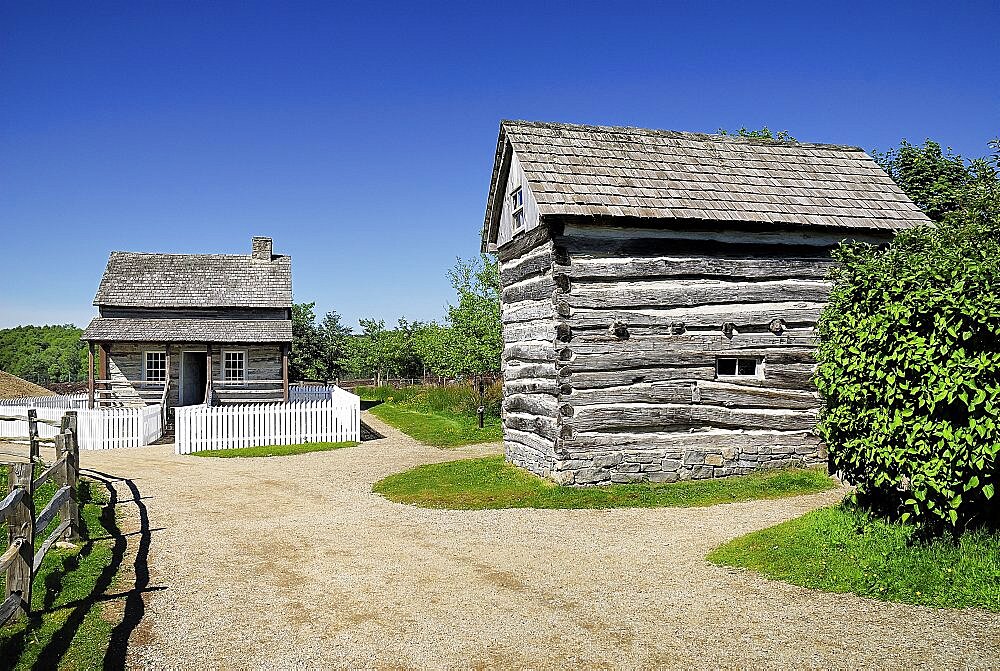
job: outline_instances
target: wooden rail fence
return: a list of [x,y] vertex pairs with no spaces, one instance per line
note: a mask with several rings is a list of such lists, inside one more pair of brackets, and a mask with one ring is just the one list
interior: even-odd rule
[[[58,422],[38,417],[36,409],[29,409],[25,416],[0,415],[0,422],[27,422],[28,435],[15,438],[29,443],[28,462],[0,461],[8,467],[8,493],[0,503],[0,522],[7,521],[9,546],[0,557],[0,572],[6,572],[6,595],[0,606],[0,625],[30,615],[32,583],[47,552],[60,539],[79,540],[80,521],[77,487],[79,468],[79,446],[77,438],[77,417],[74,411],[66,412]],[[37,489],[54,478],[58,490],[37,515],[33,496]],[[39,454],[41,442],[52,442],[55,447],[56,460],[34,478],[35,464],[44,464]],[[60,522],[35,551],[36,536],[44,532],[57,515]],[[57,426],[59,432],[51,438],[39,437],[38,424]],[[3,452],[8,457],[23,457],[23,454]]]

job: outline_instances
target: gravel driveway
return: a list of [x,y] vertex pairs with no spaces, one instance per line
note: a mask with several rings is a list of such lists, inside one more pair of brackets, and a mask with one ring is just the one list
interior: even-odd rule
[[[421,445],[369,416],[365,419],[388,437],[353,448],[290,457],[241,460],[174,456],[171,446],[83,453],[82,466],[132,481],[148,516],[150,575],[144,617],[131,634],[127,660],[135,668],[517,667],[807,666],[840,667],[989,666],[1000,660],[1000,617],[980,611],[942,611],[814,592],[708,564],[703,558],[713,547],[733,537],[774,524],[836,500],[840,492],[698,509],[445,511],[420,509],[387,502],[369,491],[373,481],[415,465],[498,452],[499,444],[444,450]],[[119,481],[124,530],[138,531],[139,517],[131,490]],[[133,547],[144,534],[127,536]]]

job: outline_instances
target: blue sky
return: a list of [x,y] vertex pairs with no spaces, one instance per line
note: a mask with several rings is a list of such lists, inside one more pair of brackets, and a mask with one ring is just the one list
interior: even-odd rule
[[272,235],[278,252],[293,255],[295,300],[316,301],[319,313],[335,308],[355,327],[359,317],[439,319],[451,294],[445,273],[456,258],[476,255],[499,119],[517,118],[700,131],[768,125],[806,140],[860,145],[870,150],[933,137],[969,157],[986,153],[986,141],[1000,134],[1000,2],[573,3],[97,2],[50,3],[0,0],[0,222],[4,271],[0,277],[0,327],[31,323],[86,323],[95,312],[91,304],[109,250],[247,253],[251,235]]

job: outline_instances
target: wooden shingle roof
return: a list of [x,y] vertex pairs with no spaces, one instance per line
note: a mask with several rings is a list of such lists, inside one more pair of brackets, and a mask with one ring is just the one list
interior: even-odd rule
[[182,319],[157,319],[111,318],[98,317],[92,320],[82,335],[82,341],[134,342],[200,342],[243,343],[292,343],[292,324],[290,320]]
[[287,256],[275,256],[269,261],[255,259],[248,255],[140,253],[116,251],[111,253],[93,305],[123,307],[254,307],[289,308],[292,303],[291,276],[291,259]]
[[517,154],[542,218],[561,215],[693,220],[809,226],[876,231],[898,230],[929,221],[864,150],[849,146],[778,141],[626,127],[607,127],[521,121],[502,121],[484,231],[489,241],[495,240],[504,184],[511,151]]

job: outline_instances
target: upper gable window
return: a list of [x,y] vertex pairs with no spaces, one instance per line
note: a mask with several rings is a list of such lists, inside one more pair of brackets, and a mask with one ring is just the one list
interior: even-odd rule
[[512,211],[513,229],[518,230],[524,227],[525,218],[523,204],[523,193],[522,189],[519,185],[511,192],[510,196]]

